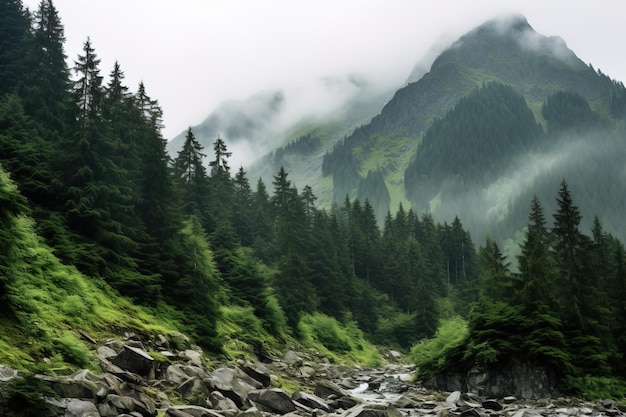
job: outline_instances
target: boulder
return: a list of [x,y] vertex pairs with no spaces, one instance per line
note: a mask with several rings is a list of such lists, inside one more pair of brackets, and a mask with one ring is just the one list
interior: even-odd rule
[[234,369],[226,367],[222,367],[213,371],[204,381],[208,388],[212,391],[219,391],[226,397],[234,401],[238,408],[241,408],[245,403],[249,393],[255,389],[255,388],[240,380],[237,375],[237,371]]
[[96,401],[103,395],[103,390],[107,390],[109,388],[88,380],[74,380],[71,376],[55,377],[44,375],[37,375],[38,378],[45,382],[49,386],[62,398],[72,398],[85,400]]
[[242,367],[243,371],[252,378],[262,384],[263,387],[269,387],[271,384],[271,374],[266,366],[258,362],[254,362],[246,361]]
[[176,390],[180,393],[182,398],[185,399],[202,396],[206,397],[210,391],[209,390],[203,380],[197,377],[191,377],[177,387]]
[[238,410],[237,405],[230,399],[224,396],[221,392],[217,391],[213,391],[208,395],[207,403],[210,404],[212,409],[220,411],[227,411]]
[[362,404],[351,409],[343,413],[340,417],[401,417],[401,414],[393,407],[381,405],[369,404]]
[[265,409],[270,412],[283,415],[295,411],[296,407],[294,403],[288,394],[284,390],[276,388],[271,388],[267,389],[255,390],[249,393],[248,399],[260,408]]
[[0,365],[0,382],[5,382],[18,376],[19,372],[16,370],[6,366],[2,365]]
[[153,369],[154,363],[154,359],[143,350],[138,348],[127,345],[124,345],[124,349],[114,358],[110,361],[115,365],[125,370],[145,377],[149,376]]
[[201,352],[195,351],[197,350],[188,349],[179,353],[179,356],[184,359],[188,360],[189,363],[193,365],[198,367],[202,367],[202,356]]
[[446,399],[446,403],[447,403],[455,407],[459,405],[461,400],[461,392],[459,391],[454,391],[449,394]]
[[93,402],[72,398],[62,398],[60,399],[51,399],[49,402],[59,408],[59,411],[64,413],[63,417],[101,417],[101,415]]
[[326,380],[321,380],[317,382],[314,392],[314,394],[323,399],[328,399],[332,395],[339,397],[349,396],[349,392],[343,389],[336,384],[330,381]]
[[284,361],[291,366],[295,366],[297,367],[302,365],[303,363],[303,359],[294,352],[292,351],[287,351],[283,357]]
[[175,406],[169,407],[166,411],[166,416],[173,417],[225,417],[219,413],[209,409],[203,407],[190,405],[184,405],[182,406]]
[[173,364],[168,366],[164,376],[166,380],[175,384],[179,385],[183,383],[189,379],[191,375],[187,374],[183,369],[183,365],[177,364]]
[[482,407],[485,409],[496,411],[500,411],[505,407],[497,401],[493,399],[488,399],[482,402]]
[[297,391],[293,393],[291,398],[298,403],[303,404],[303,405],[312,409],[319,409],[328,412],[332,412],[332,410],[328,404],[322,399],[318,396],[301,391]]

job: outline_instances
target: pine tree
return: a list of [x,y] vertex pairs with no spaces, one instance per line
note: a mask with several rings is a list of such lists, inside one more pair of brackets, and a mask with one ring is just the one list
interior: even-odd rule
[[16,93],[15,88],[23,78],[25,72],[24,51],[29,50],[30,40],[30,18],[27,12],[24,8],[21,0],[5,0],[0,3],[0,37],[1,41],[0,50],[0,97],[7,93]]
[[69,72],[66,62],[66,56],[64,50],[65,35],[63,26],[57,10],[51,0],[42,0],[34,14],[34,35],[32,45],[26,58],[29,66],[29,71],[26,72],[24,83],[20,88],[20,93],[24,100],[25,111],[41,124],[45,130],[45,136],[49,141],[58,142],[67,129],[69,113],[72,107],[70,95]]
[[203,147],[196,139],[190,127],[187,132],[183,146],[174,162],[174,174],[181,187],[181,199],[183,203],[183,212],[186,214],[199,214],[205,207],[209,184],[205,168],[202,161],[206,155],[202,153]]
[[556,294],[557,282],[557,268],[550,251],[548,232],[542,206],[535,195],[531,202],[531,211],[529,215],[529,222],[526,232],[524,241],[521,246],[521,253],[518,257],[520,273],[520,285],[518,298],[526,314],[534,312],[549,313],[557,317],[559,313],[558,298]]
[[511,294],[513,287],[512,279],[509,268],[510,264],[506,261],[506,257],[501,252],[497,244],[489,238],[487,238],[484,246],[479,249],[480,270],[479,283],[479,296],[488,298],[493,301],[510,302]]
[[283,166],[273,180],[274,194],[271,198],[275,221],[274,248],[278,262],[279,273],[276,280],[277,288],[277,295],[283,307],[289,325],[295,329],[301,312],[314,312],[317,304],[314,288],[308,279],[309,273],[305,258],[305,244],[307,235],[306,218],[303,203],[295,188],[291,186],[291,181],[287,179],[287,174]]
[[[119,164],[119,143],[112,138],[110,126],[103,117],[104,90],[98,66],[99,60],[88,38],[84,45],[84,55],[80,55],[75,68],[77,79],[74,83],[74,90],[76,123],[74,132],[70,139],[63,144],[63,163],[67,189],[65,206],[70,227],[86,239],[80,250],[84,253],[80,261],[81,270],[91,274],[108,276],[118,288],[124,288],[139,297],[149,297],[158,295],[158,285],[145,276],[146,282],[129,277],[122,269],[136,267],[137,238],[140,234],[133,216],[132,191],[125,179],[127,173]],[[93,242],[96,250],[89,248]]]
[[580,232],[579,225],[582,217],[578,209],[574,204],[566,182],[562,180],[557,199],[558,208],[554,216],[554,222],[553,233],[555,237],[555,250],[559,268],[561,273],[560,284],[565,290],[562,294],[564,332],[568,342],[573,365],[581,372],[589,372],[602,375],[607,373],[607,361],[608,353],[602,345],[603,334],[606,327],[602,320],[601,300],[594,296],[598,295],[590,268],[585,260],[589,257],[589,239]]
[[233,182],[234,190],[234,194],[232,220],[233,226],[240,239],[242,246],[250,247],[254,243],[253,230],[253,193],[244,169],[241,166]]

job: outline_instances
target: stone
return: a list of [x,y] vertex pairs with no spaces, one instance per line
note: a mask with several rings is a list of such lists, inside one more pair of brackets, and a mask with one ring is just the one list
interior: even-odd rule
[[296,353],[292,351],[287,351],[283,357],[283,360],[288,364],[294,366],[301,366],[303,363],[303,359],[299,357]]
[[149,376],[153,369],[154,359],[144,351],[138,348],[127,345],[124,345],[124,349],[114,358],[110,361],[115,365],[125,370],[145,377]]
[[169,407],[166,411],[166,416],[175,417],[224,417],[219,413],[214,411],[200,406],[186,405],[181,406],[175,406]]
[[308,365],[304,365],[300,367],[298,371],[300,376],[307,379],[312,377],[316,375],[316,372],[314,368]]
[[211,372],[210,376],[203,381],[211,391],[218,391],[235,402],[238,408],[242,408],[247,399],[249,393],[255,388],[237,378],[237,371],[234,369],[226,367],[222,367]]
[[224,396],[221,392],[217,391],[212,391],[209,395],[207,399],[207,405],[210,404],[212,409],[222,411],[238,410],[237,405],[231,399]]
[[343,389],[336,384],[330,381],[326,380],[321,380],[317,382],[314,392],[314,394],[323,399],[328,399],[332,395],[339,397],[349,396],[349,392]]
[[507,396],[503,398],[502,397],[502,401],[506,404],[511,404],[517,401],[517,398],[514,396]]
[[446,399],[446,403],[456,406],[458,405],[460,400],[461,400],[461,392],[459,391],[455,391],[451,393],[450,393]]
[[5,382],[10,380],[18,376],[19,372],[18,371],[7,366],[1,365],[0,366],[0,382]]
[[488,399],[482,402],[482,407],[486,409],[496,411],[500,411],[504,408],[502,404],[501,404],[497,401],[492,399]]
[[297,391],[292,394],[291,399],[310,408],[323,410],[327,412],[331,412],[332,410],[328,404],[322,399],[318,396],[301,391]]
[[480,417],[480,413],[474,408],[470,408],[461,412],[460,417]]
[[166,380],[179,385],[188,380],[191,375],[188,375],[184,370],[182,365],[178,364],[174,364],[167,367],[166,371],[164,377],[165,375]]
[[271,374],[266,366],[258,362],[254,362],[246,361],[242,367],[242,370],[248,375],[255,380],[261,383],[263,387],[269,387],[271,384]]
[[49,402],[59,408],[60,411],[64,411],[64,417],[101,417],[101,415],[93,402],[72,398],[62,398],[60,399],[51,399]]
[[271,412],[283,415],[295,411],[296,407],[294,403],[288,394],[284,390],[276,388],[268,388],[270,389],[255,390],[249,393],[248,399],[258,406],[261,406]]
[[179,353],[179,356],[184,359],[187,359],[189,362],[191,364],[198,367],[202,367],[202,354],[199,352],[194,350],[188,349]]
[[362,404],[351,409],[342,414],[342,417],[401,417],[401,415],[394,407],[384,406],[380,406],[373,404]]
[[180,393],[182,398],[185,399],[202,396],[207,396],[210,391],[209,390],[203,380],[197,377],[191,377],[177,387],[176,390]]

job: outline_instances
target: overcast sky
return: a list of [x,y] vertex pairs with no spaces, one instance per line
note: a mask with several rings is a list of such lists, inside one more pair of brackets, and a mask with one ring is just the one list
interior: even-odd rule
[[[159,101],[165,113],[165,136],[170,139],[191,125],[199,124],[221,102],[228,99],[244,99],[258,91],[285,88],[313,95],[320,79],[358,75],[374,86],[401,86],[416,63],[422,59],[434,45],[449,42],[487,20],[512,11],[523,14],[536,31],[547,36],[560,36],[581,59],[615,79],[626,82],[626,24],[626,2],[619,0],[498,0],[430,0],[65,0],[54,0],[64,25],[67,40],[65,50],[71,62],[75,60],[88,36],[100,59],[102,75],[108,76],[116,59],[126,75],[126,83],[134,92],[139,81],[143,80],[149,95]],[[23,0],[25,5],[34,10],[40,0]]]

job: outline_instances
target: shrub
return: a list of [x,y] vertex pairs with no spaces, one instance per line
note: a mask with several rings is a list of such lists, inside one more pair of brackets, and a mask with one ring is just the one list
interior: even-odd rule
[[419,368],[418,375],[423,376],[430,375],[435,372],[444,368],[446,364],[446,360],[449,352],[461,346],[466,339],[468,334],[468,327],[466,321],[457,316],[453,318],[442,320],[436,333],[432,339],[427,339],[420,342],[412,347],[410,356],[412,360]]
[[52,416],[57,415],[57,407],[49,403],[45,398],[56,398],[57,396],[55,392],[41,380],[31,375],[26,375],[28,376],[13,378],[4,385],[4,393],[3,404],[6,409],[6,417],[13,417]]

